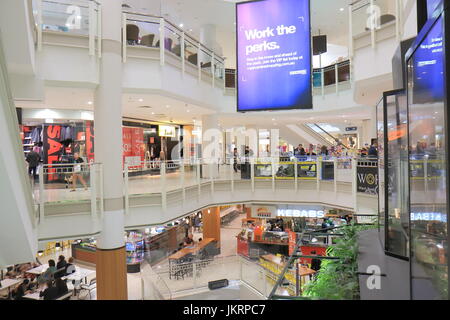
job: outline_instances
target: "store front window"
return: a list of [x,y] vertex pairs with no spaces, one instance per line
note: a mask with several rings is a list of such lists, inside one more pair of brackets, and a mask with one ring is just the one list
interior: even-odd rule
[[409,151],[410,165],[409,172],[410,184],[411,272],[412,299],[448,299],[448,249],[447,218],[448,214],[447,165],[447,151],[446,138],[447,131],[445,117],[445,84],[444,76],[445,68],[443,44],[443,16],[436,21],[408,61],[408,95],[409,117]]

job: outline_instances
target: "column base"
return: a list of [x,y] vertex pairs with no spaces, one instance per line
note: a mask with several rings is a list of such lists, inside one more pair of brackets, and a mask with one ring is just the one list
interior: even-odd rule
[[97,300],[128,300],[127,277],[126,254],[125,247],[121,247],[116,249],[103,249],[97,248],[96,253],[96,264]]

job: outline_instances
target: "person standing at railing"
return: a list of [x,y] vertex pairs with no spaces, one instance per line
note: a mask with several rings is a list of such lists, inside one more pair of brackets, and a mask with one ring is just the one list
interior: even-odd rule
[[378,152],[376,146],[376,145],[372,144],[374,145],[371,145],[368,151],[368,157],[371,158],[377,158],[378,156]]
[[83,177],[82,168],[84,161],[79,155],[78,153],[74,153],[74,163],[72,181],[73,184],[71,192],[72,192],[76,191],[77,184],[77,180],[79,180],[82,184],[83,185],[85,190],[87,190],[87,185]]

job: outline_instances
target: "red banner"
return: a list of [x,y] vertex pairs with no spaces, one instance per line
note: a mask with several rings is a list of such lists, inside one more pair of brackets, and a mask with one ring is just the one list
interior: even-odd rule
[[293,255],[294,253],[295,248],[297,239],[296,238],[296,233],[290,230],[291,229],[286,229],[287,233],[288,231],[289,247],[289,256]]
[[144,132],[143,128],[137,128],[123,127],[123,164],[128,163],[131,168],[136,168],[140,167],[141,162],[144,161],[145,153],[144,136]]
[[144,161],[145,151],[144,136],[144,132],[143,128],[133,128],[132,131],[132,140],[133,156],[138,157],[140,157],[140,161]]
[[237,238],[237,252],[240,256],[241,255],[248,257],[249,255],[249,246],[248,241],[245,240],[238,237]]
[[52,174],[56,170],[50,165],[59,160],[59,152],[63,145],[59,142],[61,135],[61,125],[45,125],[43,134],[44,148],[44,163],[49,164],[48,169],[48,174],[46,175],[47,181],[51,181],[56,180],[56,176]]
[[86,124],[86,137],[85,135],[86,141],[86,155],[89,163],[91,163],[95,162],[94,149],[94,136],[95,138],[94,132],[94,128],[93,121],[87,121]]

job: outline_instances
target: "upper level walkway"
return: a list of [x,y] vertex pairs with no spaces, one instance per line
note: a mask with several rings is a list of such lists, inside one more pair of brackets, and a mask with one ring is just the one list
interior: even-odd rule
[[[128,164],[124,169],[124,187],[125,223],[126,229],[169,223],[196,211],[213,206],[230,204],[251,203],[306,205],[316,205],[375,215],[377,211],[377,197],[373,195],[357,193],[357,175],[358,160],[349,158],[324,160],[320,158],[307,159],[303,161],[295,160],[280,161],[280,158],[252,158],[239,164],[240,170],[236,171],[232,163],[210,164],[206,160],[154,162]],[[103,195],[103,173],[101,164],[86,164],[80,167],[72,164],[46,165],[40,168],[39,181],[34,182],[34,198],[39,209],[36,217],[39,227],[39,240],[44,241],[60,237],[73,238],[97,234],[101,227],[101,219],[106,201]],[[74,175],[83,177],[86,183],[86,190],[78,178],[76,191],[72,191]],[[376,168],[376,162],[365,160],[358,165],[369,165]]]

